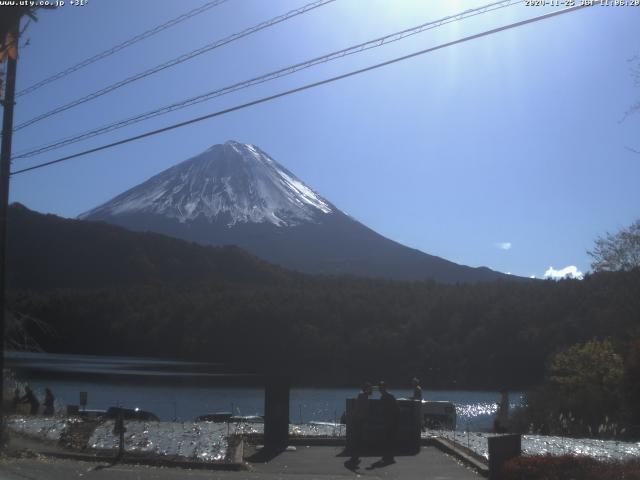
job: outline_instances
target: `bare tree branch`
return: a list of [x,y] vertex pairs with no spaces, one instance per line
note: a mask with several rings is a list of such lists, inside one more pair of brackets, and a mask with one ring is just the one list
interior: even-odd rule
[[593,250],[586,253],[593,259],[591,266],[594,271],[610,271],[629,270],[640,267],[640,218],[629,227],[621,230],[615,234],[608,233],[603,237],[598,238],[595,242],[595,246]]

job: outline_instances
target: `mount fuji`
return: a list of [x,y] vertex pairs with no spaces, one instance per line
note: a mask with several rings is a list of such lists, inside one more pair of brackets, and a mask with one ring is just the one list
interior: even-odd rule
[[82,220],[102,221],[138,231],[151,231],[203,244],[216,245],[235,244],[264,259],[291,269],[310,273],[341,274],[409,280],[433,280],[443,282],[481,282],[513,277],[482,267],[474,268],[457,264],[402,245],[382,236],[350,217],[305,184],[292,173],[256,146],[229,141],[224,144],[215,145],[202,153],[170,168],[80,216]]

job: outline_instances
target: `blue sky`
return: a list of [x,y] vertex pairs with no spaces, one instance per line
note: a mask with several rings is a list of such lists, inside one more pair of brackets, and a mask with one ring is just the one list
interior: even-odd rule
[[[549,267],[589,270],[588,250],[597,236],[626,226],[640,216],[640,156],[626,147],[640,149],[640,115],[622,121],[625,112],[640,96],[631,75],[629,59],[640,52],[640,7],[596,6],[448,48],[375,71],[158,136],[11,178],[11,199],[39,211],[72,218],[169,167],[229,138],[259,146],[338,207],[388,238],[456,262],[541,278]],[[253,35],[15,133],[14,153],[335,50],[487,3],[472,1],[337,0],[333,3]],[[298,0],[232,0],[18,100],[15,124],[213,41],[305,4]],[[29,45],[21,50],[17,89],[25,88],[49,75],[199,5],[204,1],[89,0],[85,7],[65,6],[56,11],[41,12],[39,21],[28,26]],[[348,71],[549,11],[518,5],[440,27],[399,42],[330,63],[28,160],[16,160],[16,169]]]

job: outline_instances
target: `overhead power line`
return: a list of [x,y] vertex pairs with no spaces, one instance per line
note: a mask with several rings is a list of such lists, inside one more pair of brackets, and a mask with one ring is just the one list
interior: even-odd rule
[[212,50],[223,46],[257,32],[275,25],[337,0],[317,0],[304,6],[273,18],[254,26],[211,43],[144,71],[117,82],[85,96],[37,116],[18,125],[14,129],[15,132],[52,116],[102,96],[131,83],[147,77],[196,57]]
[[586,3],[581,5],[570,7],[499,27],[425,49],[343,74],[308,84],[255,100],[211,113],[144,133],[53,160],[15,171],[10,175],[15,175],[42,168],[115,147],[196,123],[277,99],[354,76],[442,49],[490,35],[575,11],[595,5],[596,3],[590,4]]
[[16,93],[16,98],[33,92],[44,86],[54,82],[66,76],[98,61],[110,56],[126,48],[163,31],[219,5],[229,0],[215,0],[207,2],[203,5],[133,37],[123,42],[90,57],[68,68],[50,76]]
[[443,25],[513,5],[523,3],[524,0],[502,0],[426,23],[336,51],[240,82],[211,91],[140,114],[72,136],[57,140],[51,143],[14,155],[13,160],[27,158],[60,148],[143,121],[244,89],[295,73],[301,70],[371,49],[383,46]]

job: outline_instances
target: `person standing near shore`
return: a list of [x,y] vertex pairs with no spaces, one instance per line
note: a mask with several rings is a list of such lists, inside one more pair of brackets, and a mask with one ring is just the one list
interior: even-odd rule
[[39,409],[40,403],[39,401],[29,386],[26,386],[24,395],[20,400],[21,403],[29,403],[30,407],[30,415],[36,415]]
[[21,400],[20,399],[20,392],[19,388],[15,388],[14,393],[14,395],[12,399],[12,410],[15,414],[18,410],[18,406]]
[[382,413],[384,428],[384,448],[383,461],[386,463],[394,463],[394,456],[395,440],[398,423],[399,411],[395,396],[388,392],[384,381],[379,382],[379,390],[381,395],[380,399],[382,404]]
[[369,382],[365,382],[362,387],[361,391],[356,398],[353,423],[355,436],[354,449],[352,456],[352,460],[357,460],[358,456],[362,452],[365,441],[365,431],[369,410],[369,397],[372,392],[372,387]]
[[422,389],[420,385],[420,380],[416,377],[415,376],[412,380],[413,388],[413,395],[409,398],[413,400],[417,400],[421,401],[423,398],[423,394]]
[[500,391],[501,396],[500,400],[497,405],[496,417],[494,421],[494,433],[507,433],[509,428],[509,397],[508,392],[505,388]]
[[54,402],[55,400],[51,390],[48,388],[45,389],[44,409],[43,414],[47,416],[53,415],[54,411]]

